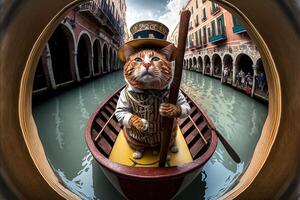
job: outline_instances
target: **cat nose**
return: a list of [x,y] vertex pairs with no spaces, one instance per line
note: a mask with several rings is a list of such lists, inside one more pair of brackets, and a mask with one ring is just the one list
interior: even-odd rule
[[144,63],[144,67],[145,67],[147,71],[151,65],[151,63]]

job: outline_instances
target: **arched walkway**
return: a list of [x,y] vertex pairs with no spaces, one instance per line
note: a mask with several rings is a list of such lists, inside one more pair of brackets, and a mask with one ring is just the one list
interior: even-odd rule
[[204,58],[204,67],[205,65],[204,73],[206,74],[210,74],[211,73],[211,69],[209,68],[211,68],[211,64],[209,56],[206,55]]
[[232,57],[228,54],[226,54],[223,59],[224,66],[223,77],[223,82],[228,82],[226,83],[232,84],[233,82],[233,61]]
[[193,63],[192,70],[197,70],[197,61],[196,57],[193,57]]
[[198,71],[202,73],[203,71],[203,61],[200,55],[198,58]]
[[[253,79],[254,72],[253,69],[253,62],[251,58],[248,55],[244,54],[240,54],[236,59],[235,68],[236,66],[236,72],[235,77],[236,75],[235,85],[238,87],[242,89],[245,89],[246,93],[250,94],[252,89]],[[250,90],[246,88],[250,88],[251,89],[249,93],[249,91]]]
[[38,63],[35,74],[33,87],[33,91],[35,91],[43,89],[47,89],[48,86],[47,83],[45,72],[42,59],[42,56],[41,56]]
[[256,66],[256,70],[257,72],[255,78],[255,86],[254,91],[255,95],[267,100],[268,98],[268,87],[265,73],[263,63],[261,58],[257,60]]
[[102,72],[105,73],[109,72],[108,71],[108,48],[106,44],[104,44],[103,47],[103,52],[102,50],[103,56],[103,61],[102,59],[103,63],[102,68],[103,68]]
[[188,69],[191,70],[192,68],[192,58],[189,59],[189,64]]
[[94,42],[93,47],[93,69],[94,75],[96,75],[100,74],[101,64],[102,63],[101,56],[102,56],[101,51],[100,44],[99,40],[96,39]]
[[112,48],[109,48],[109,71],[108,69],[109,72],[112,71],[113,67],[114,67],[113,64],[113,53]]
[[212,58],[212,64],[213,68],[212,66],[213,72],[212,70],[213,76],[220,78],[221,78],[222,72],[222,63],[221,58],[218,54],[214,54]]
[[186,69],[186,60],[184,58],[183,65],[183,69]]
[[90,40],[87,34],[82,34],[80,38],[79,39],[78,45],[77,62],[80,79],[83,79],[89,76],[90,76],[90,72],[91,60],[91,45]]
[[51,56],[51,60],[52,66],[55,82],[56,84],[60,84],[74,80],[75,80],[75,63],[74,56],[73,52],[75,48],[72,33],[63,25],[59,25],[54,32],[50,38],[48,42]]

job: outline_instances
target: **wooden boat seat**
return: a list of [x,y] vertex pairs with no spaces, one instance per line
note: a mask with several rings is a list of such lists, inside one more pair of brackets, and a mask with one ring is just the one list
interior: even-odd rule
[[[109,158],[111,161],[122,164],[128,166],[133,166],[134,162],[135,161],[139,163],[134,166],[141,167],[154,167],[158,166],[159,155],[155,156],[152,154],[151,150],[145,150],[144,155],[141,159],[137,160],[132,159],[132,153],[135,151],[129,147],[124,136],[123,129],[121,129],[116,140],[111,152]],[[173,153],[169,151],[168,155],[170,155],[170,161],[168,162],[169,166],[179,166],[193,161],[192,157],[184,138],[179,128],[177,128],[177,133],[176,142],[178,146],[179,149],[178,153]]]

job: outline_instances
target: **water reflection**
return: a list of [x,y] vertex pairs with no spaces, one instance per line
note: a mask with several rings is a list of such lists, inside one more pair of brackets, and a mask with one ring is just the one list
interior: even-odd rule
[[[116,191],[106,178],[88,150],[84,138],[84,129],[89,117],[104,100],[113,93],[112,92],[124,84],[122,72],[117,72],[102,77],[99,79],[75,88],[47,101],[33,107],[34,115],[40,135],[43,144],[50,163],[63,184],[72,191],[84,199],[114,199],[119,200],[123,199],[120,194]],[[185,189],[180,195],[176,197],[176,200],[216,199],[233,186],[248,165],[259,136],[267,114],[267,107],[263,105],[227,86],[222,85],[220,81],[202,75],[198,73],[185,71],[183,74],[182,88],[206,111],[213,121],[218,129],[227,139],[238,152],[243,161],[238,165],[232,161],[221,143],[219,142],[216,152],[204,167],[201,173],[190,186]]]

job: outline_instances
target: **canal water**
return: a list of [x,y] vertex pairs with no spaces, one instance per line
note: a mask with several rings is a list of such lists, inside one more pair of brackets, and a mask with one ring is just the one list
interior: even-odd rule
[[[124,84],[122,72],[119,71],[109,74],[73,89],[67,91],[46,101],[33,105],[33,112],[41,140],[50,164],[62,183],[64,185],[83,199],[118,200],[123,200],[123,198],[114,188],[106,178],[90,153],[85,143],[84,134],[84,129],[89,118],[100,104],[117,89]],[[266,118],[268,110],[267,106],[262,104],[230,87],[221,84],[219,80],[214,79],[195,72],[184,71],[182,82],[182,89],[202,107],[209,115],[217,128],[236,150],[240,156],[242,161],[240,164],[236,164],[229,156],[220,142],[213,156],[204,167],[200,175],[178,196],[174,199],[181,200],[217,199],[229,189],[234,186],[247,167],[254,151],[255,146],[260,136],[262,128]]]

